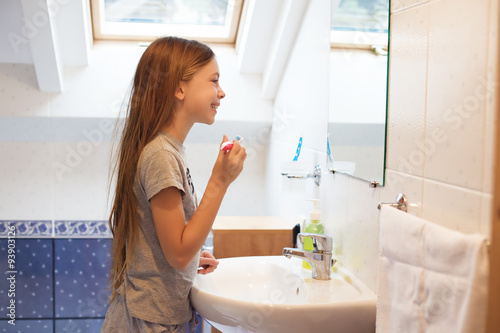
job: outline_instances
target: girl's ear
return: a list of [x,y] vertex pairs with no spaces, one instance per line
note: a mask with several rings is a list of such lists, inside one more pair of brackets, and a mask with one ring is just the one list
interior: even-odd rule
[[181,81],[177,87],[174,95],[177,99],[182,101],[184,99],[185,95],[185,87],[182,81]]

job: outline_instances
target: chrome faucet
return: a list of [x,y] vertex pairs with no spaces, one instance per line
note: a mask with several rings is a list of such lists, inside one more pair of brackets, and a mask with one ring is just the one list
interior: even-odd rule
[[312,239],[314,250],[312,251],[294,248],[284,248],[282,252],[283,255],[288,258],[295,257],[305,260],[311,264],[312,274],[312,278],[322,280],[326,280],[330,279],[330,274],[331,268],[336,262],[336,260],[332,258],[332,238],[328,236],[318,234],[306,233],[299,233],[298,236],[299,240],[303,243],[304,241],[304,237],[309,237]]

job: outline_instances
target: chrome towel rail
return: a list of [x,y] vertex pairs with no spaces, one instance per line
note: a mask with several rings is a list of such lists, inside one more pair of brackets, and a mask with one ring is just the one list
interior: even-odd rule
[[[392,207],[396,208],[404,212],[408,212],[408,201],[406,195],[402,193],[399,193],[396,198],[396,202],[392,203],[379,202],[378,206],[377,207],[379,211],[383,205],[388,205]],[[487,240],[485,240],[488,251],[490,249],[491,245],[490,241],[486,239]]]
[[392,207],[396,208],[402,211],[407,212],[408,210],[408,203],[406,195],[402,193],[399,193],[397,196],[396,201],[395,203],[391,203],[379,202],[378,206],[377,207],[380,211],[382,206],[383,205],[388,205]]

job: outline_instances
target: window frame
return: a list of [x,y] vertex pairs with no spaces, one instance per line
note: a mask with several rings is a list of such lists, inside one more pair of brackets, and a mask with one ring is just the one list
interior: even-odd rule
[[[91,16],[94,39],[99,40],[118,40],[141,41],[152,41],[161,36],[168,35],[197,40],[201,42],[210,43],[235,43],[238,31],[244,0],[229,0],[229,3],[234,2],[233,10],[225,17],[231,19],[229,23],[222,27],[213,26],[215,27],[196,25],[172,25],[161,23],[145,23],[123,22],[104,22],[104,0],[91,0]],[[128,29],[128,33],[117,33],[117,30]]]
[[357,30],[348,31],[334,30],[330,30],[330,48],[353,49],[369,49],[380,48],[387,51],[388,47],[389,37],[389,32],[373,32]]

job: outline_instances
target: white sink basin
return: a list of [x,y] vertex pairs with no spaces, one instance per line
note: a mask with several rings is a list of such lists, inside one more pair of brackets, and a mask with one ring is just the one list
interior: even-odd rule
[[244,257],[220,259],[220,263],[215,272],[204,276],[199,274],[195,279],[190,297],[194,307],[210,324],[224,333],[239,332],[279,333],[308,332],[320,333],[325,332],[375,332],[376,295],[350,273],[338,266],[333,267],[330,280],[316,280],[311,278],[311,272],[302,268],[302,260],[295,258],[288,259],[282,256],[264,256],[262,257]]

